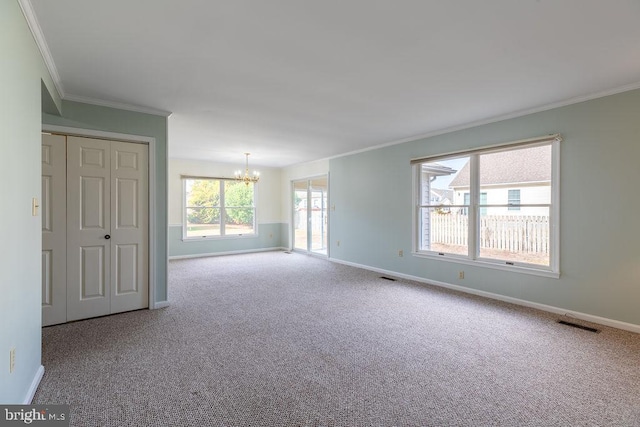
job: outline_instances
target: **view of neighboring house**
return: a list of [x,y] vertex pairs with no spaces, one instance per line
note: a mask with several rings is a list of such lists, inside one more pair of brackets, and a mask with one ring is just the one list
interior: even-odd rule
[[453,198],[453,192],[449,189],[441,186],[433,185],[439,177],[446,177],[451,176],[456,173],[455,169],[439,163],[430,163],[421,165],[421,181],[423,184],[421,188],[421,198],[423,204],[442,205],[448,205],[452,204]]
[[[547,144],[515,148],[499,151],[488,150],[479,154],[470,154],[439,159],[433,162],[426,161],[420,165],[420,179],[419,250],[470,256],[469,245],[470,233],[475,233],[468,223],[475,223],[478,231],[476,245],[479,249],[479,256],[522,263],[549,265],[549,241],[550,237],[549,218],[551,203],[552,165],[552,146]],[[476,178],[479,187],[478,204],[471,200],[471,184]],[[477,163],[478,171],[472,171],[471,160]],[[476,212],[471,219],[472,206],[478,207]]]
[[454,194],[452,190],[444,189],[430,188],[430,200],[432,204],[452,205],[453,201]]
[[[535,206],[520,206],[518,205],[548,204],[551,197],[551,146],[539,146],[524,150],[502,151],[481,156],[480,161],[480,205],[503,205],[501,206],[488,206],[481,209],[481,215],[548,215],[548,208]],[[469,205],[470,191],[470,166],[468,160],[449,185],[449,189],[453,192],[453,205]]]

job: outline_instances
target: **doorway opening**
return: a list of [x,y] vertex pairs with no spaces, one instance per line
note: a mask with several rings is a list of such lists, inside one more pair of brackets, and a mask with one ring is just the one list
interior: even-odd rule
[[324,256],[328,256],[328,175],[313,178],[293,181],[292,211],[293,221],[293,249]]

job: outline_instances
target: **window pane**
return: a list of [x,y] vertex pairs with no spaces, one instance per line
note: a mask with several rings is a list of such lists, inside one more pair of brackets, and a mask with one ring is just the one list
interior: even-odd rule
[[211,207],[220,206],[220,181],[211,179],[186,179],[186,207],[206,206]]
[[185,183],[186,195],[185,201],[186,205],[186,237],[197,237],[216,236],[220,235],[220,181],[213,179],[187,179]]
[[294,182],[294,216],[293,220],[294,234],[294,244],[297,249],[308,250],[308,212],[307,208],[308,202],[307,194],[308,190],[308,180]]
[[[425,163],[421,165],[421,190],[420,195],[422,204],[433,206],[420,209],[420,225],[421,229],[420,244],[420,250],[427,250],[440,253],[468,255],[468,216],[470,177],[470,168],[469,161],[470,157],[466,156]],[[459,206],[446,207],[450,205],[457,205]]]
[[[480,218],[480,257],[496,259],[512,262],[526,263],[549,266],[550,231],[549,222],[549,207],[544,208],[536,207],[541,214],[535,215],[523,215],[519,212],[501,215],[488,215]],[[523,206],[523,210],[528,209]]]
[[[487,204],[496,205],[508,205],[510,197],[515,201],[517,195],[519,200],[517,204],[551,204],[551,160],[552,150],[551,145],[545,145],[484,154],[479,155],[480,181],[480,190],[487,193]],[[508,206],[488,208],[487,215],[507,214],[509,210]],[[525,215],[531,213],[521,208],[520,213]]]
[[235,181],[225,181],[224,193],[225,213],[225,235],[254,234],[254,218],[255,214],[254,203],[254,183],[247,184],[243,182]]
[[421,173],[420,180],[421,184],[420,193],[420,205],[460,205],[469,203],[464,203],[463,195],[465,191],[469,192],[470,173],[469,162],[469,156],[465,157],[455,158],[441,160],[434,162],[423,163],[420,167]]
[[310,180],[309,193],[311,204],[308,215],[309,221],[311,242],[309,250],[319,253],[326,254],[328,230],[327,201],[328,181],[326,177]]
[[248,185],[243,182],[235,181],[225,181],[225,186],[224,190],[225,198],[225,207],[254,207],[254,183],[249,183]]
[[216,236],[220,235],[220,208],[196,207],[191,207],[186,209],[187,226],[186,227],[186,237],[193,237]]
[[421,229],[420,250],[426,250],[451,254],[468,255],[468,215],[464,215],[461,211],[444,211],[440,208],[420,208]]
[[228,207],[224,210],[226,211],[225,222],[225,235],[252,234],[254,233],[254,208],[232,208]]

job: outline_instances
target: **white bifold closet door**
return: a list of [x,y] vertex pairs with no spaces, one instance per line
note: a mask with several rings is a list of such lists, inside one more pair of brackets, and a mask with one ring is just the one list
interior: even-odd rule
[[42,184],[41,205],[42,227],[42,324],[46,326],[66,322],[66,158],[66,151],[65,136],[44,134],[42,138]]
[[[66,299],[65,304],[66,322],[148,307],[148,146],[141,144],[68,136],[66,140]],[[53,289],[62,293],[54,281]]]

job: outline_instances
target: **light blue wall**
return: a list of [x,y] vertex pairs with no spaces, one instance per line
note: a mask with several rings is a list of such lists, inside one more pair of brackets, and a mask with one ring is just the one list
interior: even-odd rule
[[258,235],[254,237],[231,238],[217,239],[204,239],[195,241],[191,240],[187,241],[182,241],[182,225],[173,225],[169,227],[169,239],[170,257],[200,256],[250,251],[256,251],[272,249],[278,249],[282,247],[282,230],[286,229],[287,225],[280,223],[274,223],[270,224],[258,224]]
[[[0,342],[0,404],[23,403],[28,398],[31,387],[41,371],[41,216],[32,216],[32,198],[41,198],[41,90],[52,90],[45,96],[48,107],[55,110],[60,100],[16,0],[2,0],[0,4],[0,26],[2,33],[0,40],[0,53],[2,60],[0,67],[0,243]],[[12,348],[16,350],[15,371],[9,374],[9,355]]]
[[[638,186],[640,181],[640,89],[508,120],[330,160],[331,199],[336,208],[331,217],[331,256],[336,259],[457,285],[633,324],[640,325],[640,239]],[[560,227],[560,280],[415,257],[410,254],[412,247],[412,178],[409,159],[534,137],[552,133],[562,133],[560,180],[561,204]],[[465,280],[458,279],[459,270],[465,270]],[[398,249],[404,250],[405,257],[398,257]]]
[[288,249],[292,249],[292,240],[291,236],[292,232],[290,226],[291,228],[291,223],[283,223],[281,228],[280,231],[280,237],[281,247]]
[[86,129],[153,137],[156,141],[156,175],[154,179],[156,187],[156,206],[150,209],[155,209],[156,221],[157,248],[155,263],[156,269],[155,273],[156,281],[155,298],[157,302],[166,301],[167,297],[167,183],[167,117],[123,110],[63,100],[62,105],[62,116],[43,114],[42,122],[46,124]]

